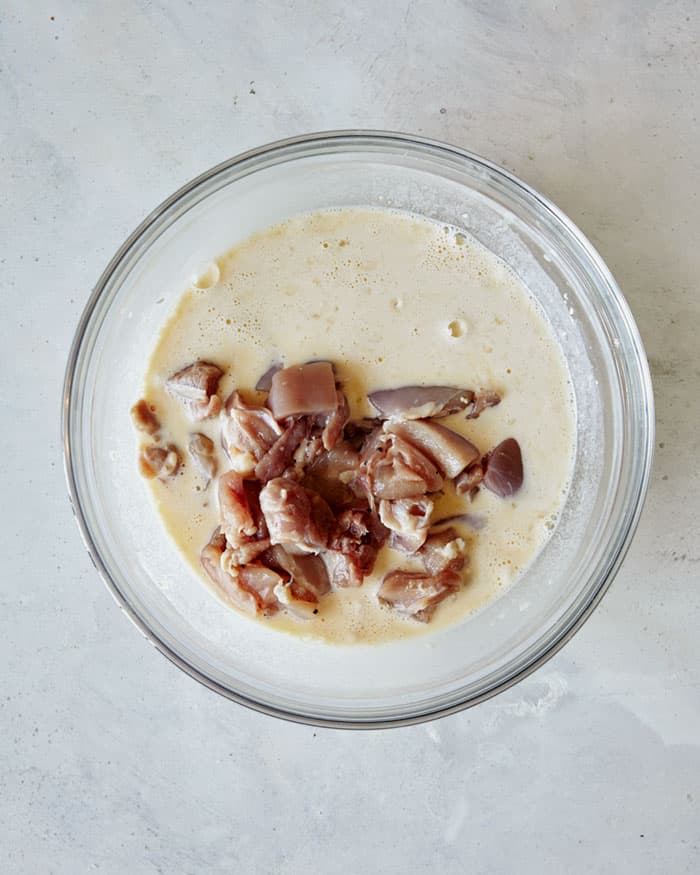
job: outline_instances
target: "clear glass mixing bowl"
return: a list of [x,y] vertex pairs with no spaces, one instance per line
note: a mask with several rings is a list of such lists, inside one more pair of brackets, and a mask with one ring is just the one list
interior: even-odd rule
[[[100,279],[82,317],[68,363],[64,397],[65,464],[72,503],[85,543],[104,581],[140,630],[174,663],[213,690],[260,711],[301,721],[334,726],[381,727],[432,719],[482,701],[526,676],[556,652],[592,612],[620,565],[638,521],[649,478],[653,441],[653,399],[648,369],[640,337],[623,296],[601,258],[578,229],[546,199],[510,173],[462,149],[405,135],[356,131],[310,135],[265,146],[221,164],[189,183],[154,211],[121,247]],[[569,366],[577,409],[577,447],[572,486],[555,532],[535,563],[513,587],[477,614],[444,631],[382,645],[332,646],[277,633],[242,617],[219,602],[183,560],[165,532],[135,463],[135,441],[127,411],[140,393],[148,357],[161,326],[179,296],[202,266],[253,232],[300,212],[345,205],[382,205],[410,211],[465,229],[513,268],[543,307],[561,344]]]

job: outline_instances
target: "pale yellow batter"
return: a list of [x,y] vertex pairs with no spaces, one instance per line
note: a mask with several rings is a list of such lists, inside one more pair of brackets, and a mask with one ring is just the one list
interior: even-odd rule
[[[274,627],[339,642],[381,640],[428,632],[455,621],[489,601],[512,583],[540,550],[554,526],[568,487],[574,449],[574,414],[564,358],[544,316],[519,281],[504,264],[466,235],[421,218],[386,210],[356,208],[302,215],[250,238],[220,258],[186,291],[158,339],[145,381],[145,397],[155,405],[170,440],[182,448],[186,463],[179,476],[168,482],[153,481],[154,496],[166,526],[187,559],[208,584],[199,562],[200,551],[218,523],[215,488],[206,490],[183,451],[193,430],[208,434],[219,448],[218,420],[192,424],[179,401],[166,393],[164,383],[174,372],[198,358],[213,361],[227,372],[219,391],[224,399],[235,385],[251,401],[256,380],[274,360],[293,364],[321,357],[334,361],[355,416],[374,414],[365,397],[372,390],[421,383],[497,389],[503,402],[472,422],[459,414],[440,421],[468,437],[484,452],[511,435],[521,444],[525,474],[524,487],[511,499],[502,499],[482,488],[474,502],[447,497],[438,504],[434,517],[468,509],[484,528],[460,527],[469,545],[470,565],[463,591],[440,605],[431,623],[424,625],[379,605],[373,593],[387,568],[407,565],[404,555],[385,549],[374,572],[359,589],[333,593],[322,599],[318,616],[305,622],[283,615],[259,620]],[[229,467],[223,452],[219,450],[219,472]]]

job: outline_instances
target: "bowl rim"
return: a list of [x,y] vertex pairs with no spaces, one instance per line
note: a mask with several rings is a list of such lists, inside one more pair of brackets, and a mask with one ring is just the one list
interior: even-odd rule
[[[70,348],[63,385],[61,422],[64,471],[72,510],[84,544],[96,570],[119,607],[148,641],[173,664],[207,688],[254,711],[301,724],[340,729],[378,729],[413,725],[453,714],[487,700],[508,689],[534,672],[555,655],[576,633],[591,615],[609,588],[627,553],[639,523],[650,481],[655,433],[653,388],[648,364],[640,334],[628,304],[605,262],[583,232],[552,201],[507,169],[471,151],[437,140],[408,133],[369,129],[340,129],[315,132],[274,141],[238,154],[210,168],[183,185],[148,214],[121,245],[100,276],[83,310]],[[413,715],[369,719],[335,718],[287,710],[255,699],[222,685],[189,663],[156,633],[125,596],[103,560],[89,527],[80,496],[71,443],[73,420],[72,399],[77,366],[86,332],[102,296],[112,277],[132,248],[169,210],[202,185],[246,162],[286,151],[293,147],[329,144],[343,140],[359,144],[379,141],[387,147],[411,144],[453,157],[464,159],[506,179],[550,214],[581,247],[607,285],[615,306],[625,323],[636,352],[641,392],[640,444],[643,454],[638,467],[638,481],[633,495],[634,506],[622,531],[618,549],[598,583],[568,625],[558,631],[541,653],[484,692],[449,705],[431,707]],[[292,161],[301,156],[292,151],[287,160]]]

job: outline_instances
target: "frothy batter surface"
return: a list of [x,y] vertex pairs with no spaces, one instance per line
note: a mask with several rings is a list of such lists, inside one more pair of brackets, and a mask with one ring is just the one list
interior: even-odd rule
[[[317,616],[304,622],[282,614],[258,621],[277,628],[338,642],[379,641],[429,632],[462,618],[510,586],[539,552],[553,529],[568,486],[573,456],[574,412],[564,358],[543,314],[514,274],[498,259],[466,235],[424,219],[392,211],[357,208],[301,215],[248,239],[223,256],[183,296],[157,341],[143,390],[167,428],[169,439],[184,448],[192,431],[202,431],[219,446],[219,423],[212,419],[192,425],[179,402],[165,391],[165,380],[184,365],[199,358],[215,362],[227,373],[220,386],[222,398],[237,386],[245,395],[274,360],[290,365],[318,358],[333,360],[355,417],[374,414],[365,397],[373,390],[416,384],[495,388],[502,396],[502,403],[471,422],[460,413],[440,421],[468,438],[485,452],[507,437],[516,437],[522,449],[525,477],[522,489],[508,500],[482,489],[472,504],[449,494],[439,501],[434,518],[466,510],[473,515],[472,523],[458,528],[469,545],[470,564],[463,590],[443,603],[427,626],[378,605],[374,592],[387,569],[406,566],[405,557],[387,548],[364,586],[324,596]],[[205,489],[187,458],[179,475],[168,482],[152,481],[153,494],[168,531],[207,586],[198,558],[219,521],[215,489]],[[219,471],[230,467],[220,451]]]

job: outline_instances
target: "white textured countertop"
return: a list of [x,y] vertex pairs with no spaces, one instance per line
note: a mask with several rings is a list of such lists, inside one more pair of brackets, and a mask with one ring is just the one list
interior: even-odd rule
[[[10,873],[415,873],[675,873],[700,871],[700,578],[699,516],[700,266],[699,6],[694,2],[368,2],[89,2],[4,0],[0,9],[0,365],[2,489],[0,613],[0,871]],[[421,727],[376,733],[314,730],[253,714],[203,689],[159,656],[118,611],[83,550],[65,493],[58,422],[63,371],[74,328],[92,286],[115,249],[149,210],[192,176],[243,149],[305,131],[354,126],[412,131],[467,147],[512,169],[556,201],[596,243],[629,299],[649,352],[657,399],[657,454],[649,499],[634,546],[603,605],[564,651],[521,685],[471,711]]]

